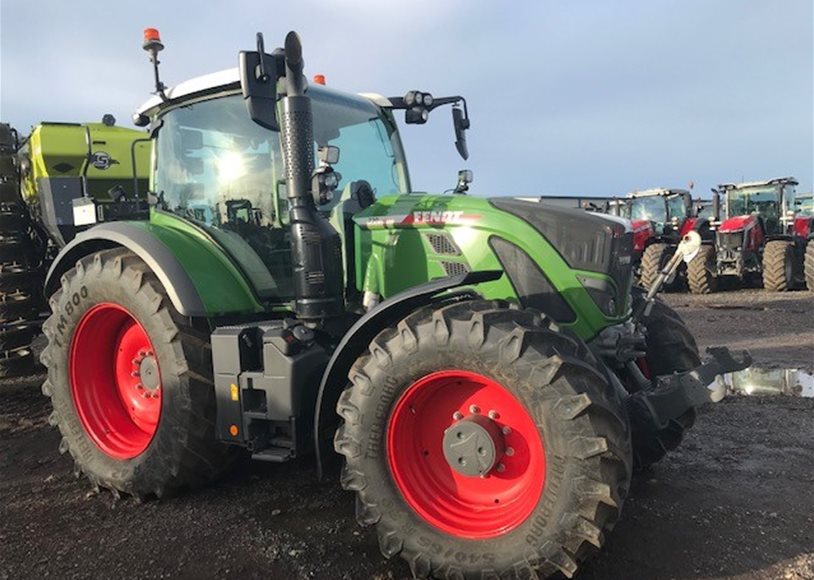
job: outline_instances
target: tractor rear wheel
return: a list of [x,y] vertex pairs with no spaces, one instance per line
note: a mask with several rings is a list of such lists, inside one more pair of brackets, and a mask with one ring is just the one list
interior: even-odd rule
[[809,291],[814,292],[814,240],[809,240],[806,246],[806,250],[804,260],[804,269],[806,285]]
[[716,262],[715,247],[708,245],[702,245],[699,249],[698,254],[687,264],[687,275],[688,285],[691,293],[696,294],[709,294],[717,291],[718,279],[715,275],[716,267]]
[[580,562],[594,547],[599,548],[616,521],[629,486],[632,467],[628,422],[621,402],[583,342],[533,311],[513,309],[500,301],[467,301],[418,311],[379,334],[349,372],[350,383],[336,406],[343,421],[335,436],[335,449],[346,458],[341,480],[343,488],[356,492],[356,514],[360,525],[376,525],[380,548],[386,558],[400,554],[408,563],[415,577],[545,577],[560,572],[572,577]]
[[[682,319],[675,311],[660,300],[656,300],[652,305],[649,314],[643,317],[642,322],[646,329],[646,357],[638,364],[648,378],[691,370],[700,365],[701,361],[696,341]],[[636,468],[642,468],[657,462],[680,445],[685,431],[693,426],[695,419],[694,408],[673,420],[663,429],[656,428],[652,423],[649,412],[641,406],[642,401],[634,397],[630,397],[625,401],[631,424],[634,458]],[[644,299],[644,292],[634,291],[634,304]]]
[[795,267],[794,260],[794,246],[792,242],[780,240],[775,240],[767,243],[764,250],[762,267],[763,285],[766,290],[780,292],[792,289],[794,282]]
[[62,286],[49,300],[53,313],[42,328],[49,340],[41,358],[49,373],[42,392],[50,397],[54,409],[49,421],[59,427],[62,437],[59,451],[71,453],[78,473],[84,473],[93,485],[141,497],[169,495],[183,488],[196,488],[217,476],[227,466],[231,450],[216,440],[214,425],[215,397],[212,379],[211,350],[206,331],[197,329],[175,311],[159,281],[143,261],[126,249],[109,249],[86,257],[63,277]]

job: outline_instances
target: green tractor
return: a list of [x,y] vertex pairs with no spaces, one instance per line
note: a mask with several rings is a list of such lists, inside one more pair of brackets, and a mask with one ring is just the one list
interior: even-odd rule
[[102,122],[81,124],[45,122],[35,126],[27,137],[23,138],[8,124],[0,122],[0,378],[26,374],[35,366],[31,342],[39,332],[40,314],[47,309],[41,291],[48,264],[58,251],[79,232],[98,222],[116,219],[147,218],[149,209],[145,201],[137,202],[139,184],[142,192],[146,192],[149,169],[149,141],[142,132],[116,126],[112,116],[106,114]]
[[[677,446],[694,419],[694,407],[722,395],[708,386],[717,374],[749,365],[719,350],[702,366],[695,341],[679,316],[650,293],[631,292],[632,233],[626,220],[528,201],[413,192],[394,114],[404,110],[406,123],[425,123],[432,109],[451,104],[458,151],[466,158],[469,120],[464,99],[411,90],[403,97],[346,94],[305,80],[300,39],[290,32],[283,47],[267,54],[259,34],[257,50],[240,52],[238,69],[195,79],[169,89],[158,80],[157,54],[163,47],[156,30],[147,29],[144,43],[156,68],[156,94],[134,116],[153,138],[149,220],[102,223],[76,236],[52,263],[44,286],[53,312],[43,327],[49,341],[41,357],[49,372],[42,389],[54,405],[51,421],[62,433],[61,447],[94,485],[141,498],[163,497],[214,481],[240,452],[277,464],[312,453],[320,476],[338,471],[342,487],[355,493],[358,523],[375,527],[384,557],[403,556],[416,577],[509,577],[576,573],[579,561],[602,544],[619,517],[634,466],[649,465]],[[693,251],[690,239],[665,269],[659,284]]]

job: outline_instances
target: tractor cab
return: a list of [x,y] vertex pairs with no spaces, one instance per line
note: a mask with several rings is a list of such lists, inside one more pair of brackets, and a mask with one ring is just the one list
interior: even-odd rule
[[634,222],[650,222],[655,235],[670,235],[673,230],[678,231],[686,219],[692,215],[692,202],[690,194],[687,190],[679,189],[652,189],[641,191],[633,192],[628,195],[624,205],[624,216]]
[[762,276],[764,288],[776,291],[784,291],[798,285],[802,279],[804,243],[795,242],[792,235],[795,212],[795,186],[799,183],[792,176],[762,181],[722,184],[713,190],[716,221],[720,212],[718,208],[723,204],[723,214],[716,228],[714,251],[705,256],[706,265],[698,267],[699,277],[704,279],[703,288],[712,288],[712,279],[722,277],[735,277],[742,279],[751,276]]
[[656,188],[647,190],[631,192],[616,205],[621,216],[631,221],[634,234],[634,262],[641,282],[646,286],[652,283],[659,272],[674,251],[681,237],[694,225],[691,195],[689,191],[681,189]]
[[759,222],[763,235],[771,237],[788,233],[794,212],[795,187],[798,183],[793,177],[785,177],[766,181],[735,184],[729,183],[720,185],[716,194],[723,196],[724,218],[720,228],[725,232],[742,231]]

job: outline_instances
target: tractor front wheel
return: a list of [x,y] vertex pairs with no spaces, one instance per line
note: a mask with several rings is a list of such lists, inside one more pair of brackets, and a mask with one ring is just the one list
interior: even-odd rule
[[718,279],[715,273],[717,269],[716,262],[715,247],[708,245],[702,245],[699,249],[698,254],[687,264],[687,277],[689,289],[692,294],[709,294],[717,291]]
[[794,252],[794,244],[790,242],[779,240],[767,242],[763,256],[763,285],[766,290],[778,292],[786,291],[793,288],[795,275]]
[[210,346],[205,333],[197,330],[174,310],[161,284],[142,260],[125,249],[112,249],[86,257],[62,277],[62,287],[50,298],[52,313],[43,328],[49,342],[41,358],[49,373],[42,392],[51,398],[53,409],[49,422],[59,427],[62,437],[60,452],[71,452],[78,474],[83,472],[94,485],[140,497],[165,496],[183,488],[196,487],[215,477],[228,464],[229,449],[216,441],[214,429],[215,400],[212,379]]
[[381,551],[387,558],[399,554],[407,561],[415,577],[544,577],[560,572],[572,577],[580,561],[594,548],[598,548],[618,518],[632,470],[629,425],[620,399],[601,373],[584,343],[534,312],[509,308],[508,304],[495,301],[465,301],[433,309],[422,309],[379,334],[349,372],[350,384],[339,399],[337,410],[343,421],[335,437],[335,449],[346,458],[341,480],[344,489],[355,491],[358,523],[376,526]]
[[[640,269],[640,282],[642,287],[649,289],[672,257],[676,248],[668,244],[656,243],[647,247],[643,254]],[[665,282],[663,288],[667,291],[676,290],[680,285],[680,278],[678,272]]]
[[806,285],[809,291],[814,292],[814,240],[809,240],[806,246],[806,250],[804,258],[804,273]]

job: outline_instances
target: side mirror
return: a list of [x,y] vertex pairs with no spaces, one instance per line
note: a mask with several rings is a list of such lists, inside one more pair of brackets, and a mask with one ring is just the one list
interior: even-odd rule
[[331,165],[338,163],[340,158],[340,151],[339,147],[327,145],[319,148],[318,151],[318,160],[323,163]]
[[280,77],[284,75],[284,60],[281,52],[276,51],[272,54],[265,53],[262,33],[257,33],[257,51],[241,51],[239,55],[239,65],[242,93],[251,119],[256,123],[270,130],[279,131],[279,126],[276,114],[277,98],[277,84]]
[[470,126],[470,122],[463,109],[456,105],[452,109],[452,113],[456,140],[455,145],[457,150],[463,159],[467,160],[469,156],[465,132]]
[[463,194],[467,192],[469,188],[469,184],[473,182],[474,176],[472,171],[467,169],[463,169],[458,171],[458,178],[456,187],[454,188],[453,193],[459,194]]

